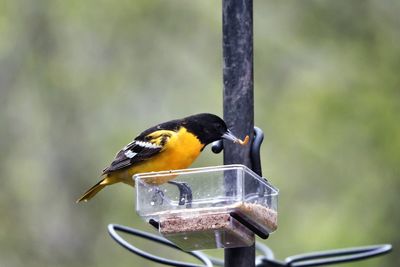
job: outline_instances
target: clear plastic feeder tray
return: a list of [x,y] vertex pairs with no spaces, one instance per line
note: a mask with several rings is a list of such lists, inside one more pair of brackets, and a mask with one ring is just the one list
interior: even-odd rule
[[[242,165],[227,165],[214,167],[199,168],[138,174],[134,176],[136,184],[136,210],[141,217],[157,227],[162,235],[184,250],[192,250],[249,246],[254,243],[254,233],[265,238],[277,228],[277,204],[278,190],[247,167]],[[187,184],[186,189],[190,187],[192,198],[180,194],[180,190],[175,182]]]

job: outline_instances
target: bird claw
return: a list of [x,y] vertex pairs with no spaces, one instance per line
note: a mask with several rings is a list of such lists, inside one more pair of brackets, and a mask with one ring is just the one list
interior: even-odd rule
[[153,195],[151,199],[151,204],[154,205],[156,204],[161,205],[163,204],[165,196],[163,191],[160,188],[156,187],[154,189],[155,193]]

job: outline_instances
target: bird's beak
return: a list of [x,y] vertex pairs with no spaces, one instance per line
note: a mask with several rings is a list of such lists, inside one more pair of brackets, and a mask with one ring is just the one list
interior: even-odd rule
[[241,145],[245,145],[247,144],[249,140],[249,136],[247,135],[243,141],[232,134],[230,130],[229,130],[221,136],[223,137],[221,138],[232,141],[234,143],[239,143]]

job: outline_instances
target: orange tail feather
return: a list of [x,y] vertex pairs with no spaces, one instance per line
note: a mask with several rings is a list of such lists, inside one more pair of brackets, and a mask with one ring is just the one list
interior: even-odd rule
[[113,183],[119,182],[114,179],[110,179],[109,177],[105,177],[105,178],[101,180],[84,193],[76,202],[77,203],[82,202],[82,201],[86,202],[92,198],[100,191],[105,187],[108,185],[115,184]]

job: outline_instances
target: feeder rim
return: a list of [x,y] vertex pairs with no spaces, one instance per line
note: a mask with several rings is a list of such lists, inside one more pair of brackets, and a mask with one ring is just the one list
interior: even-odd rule
[[148,172],[133,174],[132,179],[137,183],[142,179],[150,177],[169,175],[173,175],[193,173],[197,173],[208,172],[211,170],[219,171],[224,170],[228,170],[241,169],[246,172],[247,172],[260,182],[269,187],[275,191],[272,195],[279,193],[279,189],[272,185],[266,178],[262,177],[257,174],[252,170],[246,166],[241,164],[231,164],[227,165],[222,165],[202,167],[190,168],[182,169],[170,170],[155,172]]

